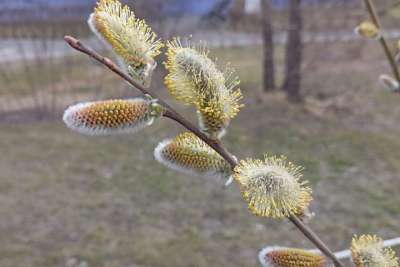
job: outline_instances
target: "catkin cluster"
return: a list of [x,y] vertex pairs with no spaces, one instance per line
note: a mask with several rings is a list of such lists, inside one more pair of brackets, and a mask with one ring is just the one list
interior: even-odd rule
[[[219,144],[232,119],[236,117],[243,106],[240,102],[242,98],[238,79],[228,66],[222,71],[211,58],[208,51],[204,46],[183,42],[178,37],[166,42],[167,49],[165,66],[168,72],[165,78],[165,84],[170,93],[175,99],[196,109],[199,128],[208,138],[201,139],[193,133],[189,132],[182,133],[173,138],[160,142],[154,151],[154,156],[159,162],[172,169],[185,173],[222,178],[236,181],[251,212],[258,216],[273,218],[301,217],[308,213],[308,209],[312,199],[312,191],[302,174],[302,168],[281,157],[265,155],[263,159],[248,159],[240,161],[239,164],[229,163],[211,147],[213,143]],[[152,74],[157,65],[155,57],[160,54],[164,44],[144,21],[136,17],[133,11],[116,0],[100,0],[88,20],[91,29],[117,56],[123,63],[129,75],[144,88],[150,86]],[[146,95],[144,98],[120,99],[79,103],[66,109],[63,118],[66,125],[73,130],[83,134],[94,135],[103,135],[136,132],[152,124],[157,119],[167,115],[168,106]],[[367,235],[354,238],[351,246],[352,260],[357,267],[399,267],[398,260],[391,249],[384,248],[381,238]],[[275,247],[269,247],[258,254],[263,267],[322,267],[329,263],[327,259],[319,253],[298,249]],[[366,21],[355,28],[356,33],[367,38],[382,39],[382,32],[376,24]],[[381,75],[380,80],[383,85],[391,90],[400,90],[399,81],[387,75]],[[397,58],[400,62],[400,44],[399,42]]]

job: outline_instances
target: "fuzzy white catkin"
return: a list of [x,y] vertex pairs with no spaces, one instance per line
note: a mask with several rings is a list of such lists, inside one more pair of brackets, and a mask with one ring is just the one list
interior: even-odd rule
[[150,113],[150,102],[144,99],[138,98],[133,99],[98,101],[81,103],[68,107],[65,111],[63,117],[64,123],[71,129],[82,134],[89,135],[105,135],[129,133],[133,133],[138,131],[153,123],[154,118]]
[[228,163],[209,146],[192,133],[183,133],[172,139],[168,139],[160,142],[154,151],[155,159],[164,165],[174,170],[188,174],[211,177],[228,178],[230,175],[230,167]]
[[112,53],[114,56],[117,62],[119,67],[126,73],[128,72],[128,68],[122,57],[115,53],[111,46],[108,42],[98,30],[95,23],[95,15],[96,14],[92,13],[87,21],[89,27],[92,32],[103,44],[108,50],[112,51]]
[[397,91],[400,89],[400,85],[398,81],[397,81],[392,77],[388,75],[384,74],[383,74],[379,76],[379,81],[382,87],[389,91]]

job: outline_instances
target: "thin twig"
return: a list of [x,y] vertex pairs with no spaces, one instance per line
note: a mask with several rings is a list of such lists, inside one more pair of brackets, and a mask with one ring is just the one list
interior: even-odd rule
[[379,40],[391,67],[394,75],[397,81],[400,82],[400,72],[393,54],[392,53],[389,46],[387,41],[384,35],[380,20],[375,7],[372,1],[373,0],[364,0],[365,4],[372,21],[379,30],[380,31],[380,35]]
[[335,266],[338,267],[344,267],[344,266],[335,255],[324,243],[314,232],[297,217],[298,216],[293,216],[293,215],[289,217],[289,219],[309,240],[315,244],[319,244],[317,246],[324,255],[331,259]]
[[[238,164],[236,157],[229,153],[221,143],[220,141],[211,139],[209,138],[194,125],[177,112],[169,105],[161,99],[154,93],[148,90],[138,83],[125,73],[112,61],[108,58],[102,56],[92,49],[86,46],[74,37],[69,36],[65,36],[64,39],[71,47],[87,55],[101,63],[125,80],[134,87],[141,91],[144,94],[149,95],[155,99],[157,99],[159,104],[163,106],[166,110],[162,116],[172,119],[196,135],[211,147],[218,153],[231,165],[232,169]],[[300,221],[299,217],[292,215],[289,219],[307,238],[329,258],[334,262],[336,267],[344,267],[331,251],[311,229]]]

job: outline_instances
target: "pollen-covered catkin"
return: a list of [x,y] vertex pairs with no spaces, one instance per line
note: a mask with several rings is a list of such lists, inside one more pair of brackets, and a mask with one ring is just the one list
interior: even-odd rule
[[195,135],[192,133],[187,132],[179,135],[174,138],[163,141],[155,148],[154,154],[156,159],[161,163],[172,169],[186,173],[193,174],[216,177],[228,178],[232,172],[229,164],[216,152],[207,144]]
[[129,72],[134,79],[145,87],[149,87],[153,70],[154,70],[157,64],[154,58],[160,54],[160,50],[163,46],[162,42],[156,38],[157,36],[146,23],[146,22],[135,17],[134,13],[128,6],[124,6],[117,0],[100,0],[94,11],[90,16],[88,22],[91,29],[98,37],[109,45],[118,56],[122,58],[127,67]]
[[326,258],[320,254],[301,249],[290,248],[280,247],[268,247],[260,252],[259,259],[263,267],[322,267],[326,266]]
[[311,192],[311,188],[307,186],[307,181],[299,181],[302,177],[301,172],[302,168],[294,165],[284,157],[269,156],[265,155],[264,160],[255,160],[251,159],[243,160],[235,167],[233,176],[239,184],[244,198],[248,202],[248,206],[251,212],[258,216],[276,218],[281,218],[304,213],[312,199]]
[[69,107],[64,113],[63,119],[66,125],[73,130],[83,134],[92,135],[105,135],[119,133],[130,133],[135,132],[153,123],[154,118],[160,116],[158,109],[157,108],[158,114],[154,112],[157,104],[145,99],[140,98],[126,99],[100,101],[80,103]]
[[239,102],[242,97],[240,90],[236,88],[239,84],[239,80],[233,76],[233,71],[228,69],[224,73],[218,69],[216,65],[208,56],[209,52],[204,48],[188,44],[189,45],[183,46],[179,38],[167,43],[168,50],[166,67],[169,72],[165,79],[165,83],[170,93],[178,100],[186,104],[194,105],[197,109],[199,120],[200,129],[210,137],[214,139],[221,137],[224,133],[232,118],[236,116],[242,106]]
[[353,238],[351,246],[352,260],[356,267],[399,267],[399,262],[393,250],[389,248],[384,248],[382,239],[374,235],[363,235],[359,237],[356,236]]

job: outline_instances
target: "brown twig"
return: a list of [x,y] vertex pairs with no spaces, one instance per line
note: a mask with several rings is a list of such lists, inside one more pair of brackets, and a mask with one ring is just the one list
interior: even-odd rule
[[[71,47],[87,55],[101,63],[125,80],[134,87],[141,91],[144,94],[149,95],[155,99],[157,99],[159,104],[163,106],[166,110],[163,115],[163,116],[175,121],[193,133],[214,149],[218,153],[231,165],[232,169],[238,164],[236,157],[229,153],[221,143],[217,140],[210,139],[195,126],[177,112],[169,105],[152,92],[148,90],[138,83],[125,73],[112,61],[108,58],[102,56],[92,49],[86,46],[72,36],[65,36],[64,39]],[[289,219],[307,238],[329,258],[333,261],[336,267],[344,267],[344,265],[337,259],[333,253],[311,229],[301,222],[297,216],[292,215]]]
[[391,51],[387,41],[383,33],[380,20],[375,7],[372,1],[370,0],[364,0],[365,4],[372,21],[379,30],[381,33],[379,39],[380,42],[391,67],[394,75],[397,81],[400,82],[400,73],[395,59]]
[[296,216],[290,216],[289,219],[306,237],[315,244],[320,244],[321,247],[318,247],[325,255],[331,259],[336,267],[340,267],[339,266],[343,267],[343,265],[330,249],[326,246],[320,238],[306,225]]

